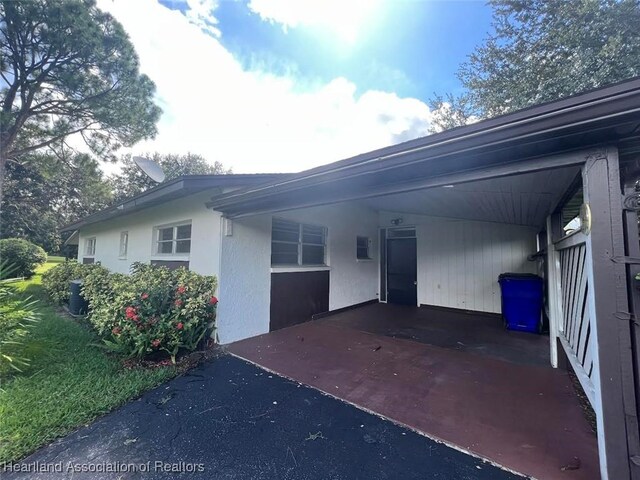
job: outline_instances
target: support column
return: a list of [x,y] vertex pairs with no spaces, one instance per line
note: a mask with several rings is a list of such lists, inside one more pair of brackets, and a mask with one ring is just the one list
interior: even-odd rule
[[630,446],[628,442],[628,431],[630,420],[636,418],[629,322],[628,316],[623,316],[628,309],[625,263],[618,260],[625,256],[618,154],[616,148],[607,148],[589,157],[583,168],[583,180],[585,201],[591,208],[591,231],[587,238],[587,268],[589,285],[592,290],[588,303],[593,321],[594,367],[592,378],[596,391],[594,408],[596,412],[601,473],[602,479],[627,479],[631,477]]
[[560,272],[560,267],[559,254],[554,245],[553,230],[554,232],[553,220],[553,216],[548,216],[546,224],[547,236],[547,290],[549,305],[549,326],[550,348],[550,361],[553,368],[558,368],[558,333],[562,322]]

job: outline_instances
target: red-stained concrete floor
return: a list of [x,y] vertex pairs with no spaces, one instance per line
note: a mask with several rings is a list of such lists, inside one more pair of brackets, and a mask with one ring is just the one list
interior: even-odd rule
[[228,348],[230,352],[286,376],[384,416],[518,472],[541,479],[599,479],[599,470],[596,438],[584,416],[570,380],[565,372],[547,367],[512,362],[477,353],[444,348],[414,341],[373,334],[338,323],[339,316],[309,322],[232,344]]

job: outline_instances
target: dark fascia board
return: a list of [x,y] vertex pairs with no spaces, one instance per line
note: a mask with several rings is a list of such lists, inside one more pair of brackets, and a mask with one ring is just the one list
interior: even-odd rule
[[74,223],[63,226],[61,232],[73,231],[99,222],[119,217],[172,200],[188,196],[208,189],[215,188],[243,187],[249,185],[258,185],[272,182],[287,175],[285,174],[275,174],[235,174],[213,175],[192,175],[179,177],[145,191],[140,194],[126,199],[105,209],[88,216]]
[[243,189],[213,198],[207,205],[211,208],[233,215],[251,214],[252,205],[278,195],[329,182],[342,181],[348,178],[439,159],[461,153],[472,155],[474,151],[491,146],[504,149],[516,141],[534,141],[537,135],[543,142],[560,135],[566,130],[580,126],[626,123],[631,119],[640,121],[640,77],[557,101],[532,107],[515,112],[377,150],[295,174],[285,179],[267,185]]

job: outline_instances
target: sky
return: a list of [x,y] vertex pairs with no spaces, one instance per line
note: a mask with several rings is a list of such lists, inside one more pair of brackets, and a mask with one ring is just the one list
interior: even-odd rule
[[98,7],[112,14],[123,25],[140,57],[140,69],[156,83],[156,101],[163,110],[156,138],[138,143],[129,151],[135,155],[156,151],[164,153],[196,153],[233,169],[234,173],[295,172],[428,134],[431,113],[427,104],[434,93],[460,92],[462,88],[455,75],[458,67],[491,30],[491,9],[481,1],[379,0],[98,0]]

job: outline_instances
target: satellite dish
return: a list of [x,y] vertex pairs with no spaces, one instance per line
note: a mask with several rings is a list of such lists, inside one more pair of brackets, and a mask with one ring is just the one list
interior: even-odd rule
[[165,180],[165,174],[160,166],[155,162],[149,159],[142,157],[138,156],[134,156],[132,159],[137,166],[151,179],[159,184]]

